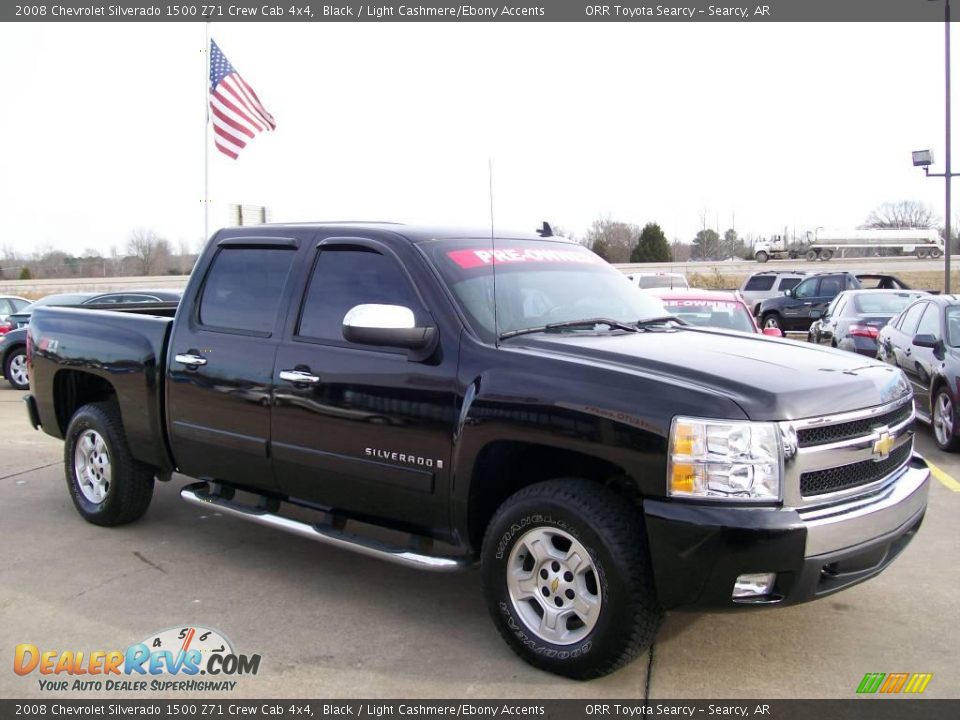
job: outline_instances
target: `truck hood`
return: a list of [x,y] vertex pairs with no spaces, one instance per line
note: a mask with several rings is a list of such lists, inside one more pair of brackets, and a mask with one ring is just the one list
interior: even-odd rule
[[[700,328],[680,328],[636,333],[596,335],[584,333],[538,334],[518,337],[504,343],[504,347],[523,348],[576,362],[604,366],[621,372],[663,376],[709,390],[732,399],[753,420],[789,420],[841,413],[892,402],[911,392],[901,370],[855,354],[794,341],[773,339],[762,336]],[[626,393],[630,384],[625,382],[622,387]]]

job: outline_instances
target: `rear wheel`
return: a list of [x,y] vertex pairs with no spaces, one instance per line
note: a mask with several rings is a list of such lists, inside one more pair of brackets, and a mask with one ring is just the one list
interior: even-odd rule
[[125,524],[139,519],[146,511],[152,498],[154,475],[152,467],[133,459],[126,441],[119,411],[114,402],[100,402],[83,406],[73,415],[65,435],[64,464],[67,485],[76,508],[83,518],[96,525],[109,526]]
[[642,513],[631,503],[606,487],[587,480],[568,479],[537,483],[518,492],[502,505],[488,527],[482,547],[482,577],[488,606],[498,630],[514,651],[533,666],[568,677],[586,679],[606,675],[631,661],[654,640],[662,614],[653,584]]
[[818,251],[812,249],[807,251],[805,256],[807,261],[815,261],[818,259],[819,255]]
[[29,379],[26,354],[25,348],[17,348],[8,355],[4,368],[4,375],[11,386],[16,390],[25,390],[29,388]]
[[833,256],[834,252],[830,249],[822,249],[819,254],[820,260],[825,261],[829,261]]
[[916,251],[916,257],[919,259],[925,259],[929,257],[930,251],[926,249],[922,248],[918,248]]
[[931,250],[929,254],[931,258],[936,259],[940,258],[943,253],[939,248],[935,248]]
[[954,452],[960,449],[960,443],[955,435],[956,425],[956,414],[954,405],[950,395],[945,388],[940,388],[934,397],[932,419],[932,425],[936,442],[939,448],[946,451]]

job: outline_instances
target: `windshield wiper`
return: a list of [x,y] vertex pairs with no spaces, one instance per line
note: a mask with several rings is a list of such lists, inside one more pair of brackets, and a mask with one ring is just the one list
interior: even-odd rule
[[668,322],[674,322],[680,325],[686,325],[687,323],[675,315],[663,315],[647,318],[637,321],[635,327],[639,329],[643,329],[653,325],[662,324]]
[[508,331],[500,334],[498,339],[502,340],[520,335],[552,331],[567,328],[572,328],[586,326],[606,325],[612,330],[623,330],[631,332],[637,332],[638,328],[636,326],[607,318],[590,318],[585,319],[566,321]]

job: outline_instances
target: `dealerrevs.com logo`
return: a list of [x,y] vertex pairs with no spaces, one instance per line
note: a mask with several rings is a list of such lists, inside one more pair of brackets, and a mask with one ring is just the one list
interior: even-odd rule
[[219,631],[199,626],[186,626],[172,628],[154,633],[122,650],[62,650],[42,648],[30,643],[18,644],[14,651],[14,673],[23,676],[37,675],[40,691],[105,691],[109,692],[176,691],[233,691],[239,682],[231,678],[258,673],[261,658],[259,654],[246,655],[236,653],[231,642]]

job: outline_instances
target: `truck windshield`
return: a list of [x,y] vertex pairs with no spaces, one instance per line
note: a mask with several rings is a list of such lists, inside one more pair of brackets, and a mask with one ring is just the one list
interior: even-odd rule
[[[595,318],[605,318],[627,324],[666,315],[660,300],[639,291],[625,276],[586,248],[568,242],[498,239],[494,251],[488,238],[459,240],[434,240],[420,245],[452,292],[468,320],[482,338],[491,342],[498,335],[528,328]],[[496,328],[493,310],[493,280],[494,264],[496,273]],[[567,328],[569,332],[592,331],[590,324]]]

